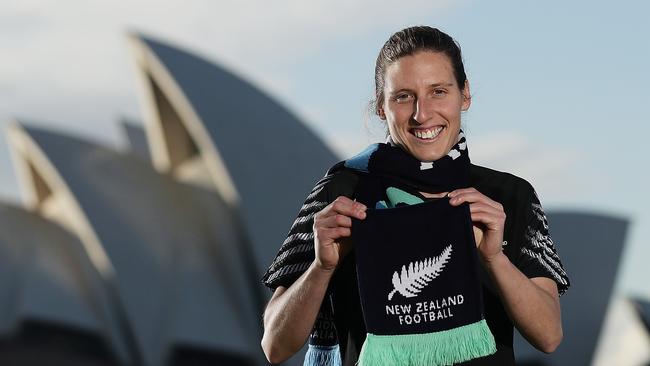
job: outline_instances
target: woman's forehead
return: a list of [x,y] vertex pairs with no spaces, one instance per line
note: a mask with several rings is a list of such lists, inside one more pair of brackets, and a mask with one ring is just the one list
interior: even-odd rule
[[402,84],[411,85],[426,86],[455,84],[453,68],[448,57],[442,53],[426,52],[418,52],[416,54],[402,57],[389,65],[386,70],[385,81],[385,86],[390,89],[403,87]]

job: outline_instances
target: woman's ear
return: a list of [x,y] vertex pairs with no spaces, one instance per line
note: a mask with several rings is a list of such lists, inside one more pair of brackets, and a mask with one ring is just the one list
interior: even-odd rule
[[469,108],[471,104],[471,96],[469,82],[470,81],[466,80],[462,92],[462,96],[463,100],[461,106],[461,111],[467,111]]
[[377,111],[377,113],[380,119],[385,120],[386,120],[386,116],[384,111],[382,107],[379,107]]

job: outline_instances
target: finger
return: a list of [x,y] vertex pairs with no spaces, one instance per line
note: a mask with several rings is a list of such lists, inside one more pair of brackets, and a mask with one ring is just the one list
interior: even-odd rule
[[315,232],[318,238],[320,243],[334,242],[338,239],[344,237],[349,237],[351,234],[351,229],[344,227],[337,227],[333,228],[321,228]]
[[474,187],[469,187],[465,188],[459,188],[448,193],[449,197],[454,197],[454,196],[459,194],[472,192],[477,191]]
[[477,191],[472,189],[473,190],[464,190],[460,192],[457,192],[451,196],[451,201],[457,200],[461,200],[469,202],[488,201],[492,201],[488,197]]
[[482,212],[493,215],[498,216],[505,213],[492,206],[482,202],[474,202],[469,205],[470,209],[470,212]]
[[456,206],[461,204],[464,202],[474,203],[475,202],[480,202],[485,203],[499,210],[503,210],[503,206],[499,203],[493,200],[479,192],[475,190],[471,191],[456,192],[450,199],[450,203]]
[[318,219],[314,221],[314,226],[317,228],[328,228],[345,227],[350,228],[352,225],[352,219],[349,217],[342,214],[335,214],[330,216],[318,218]]
[[330,215],[341,214],[361,219],[365,218],[365,214],[366,206],[359,202],[354,201],[344,196],[338,196],[326,209],[329,207],[327,214],[328,217]]
[[471,214],[471,218],[472,222],[479,222],[487,226],[488,229],[493,230],[502,230],[504,227],[504,221],[500,218],[494,215],[489,214],[484,212],[476,212]]

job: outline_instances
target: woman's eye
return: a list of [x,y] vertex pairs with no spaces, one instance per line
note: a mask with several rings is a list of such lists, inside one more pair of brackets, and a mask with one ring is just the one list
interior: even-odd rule
[[410,100],[411,99],[411,95],[409,94],[399,94],[394,97],[395,101],[400,102],[405,102]]

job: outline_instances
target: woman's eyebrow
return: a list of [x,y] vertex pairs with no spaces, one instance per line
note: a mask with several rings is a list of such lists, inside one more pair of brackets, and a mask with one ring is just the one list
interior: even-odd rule
[[[442,87],[440,86],[447,87],[451,87],[455,85],[453,82],[435,82],[437,83],[432,83],[428,85],[429,88]],[[406,88],[402,88],[397,90],[389,92],[389,95],[395,95],[404,92],[413,92],[413,90]]]
[[414,92],[411,89],[403,88],[393,91],[391,91],[390,90],[389,95],[394,95],[405,92]]
[[439,87],[441,86],[450,87],[454,85],[454,83],[450,82],[440,82],[436,83],[433,83],[428,86],[431,87]]

